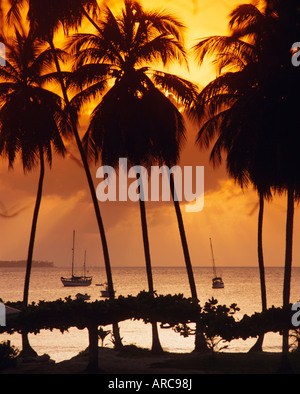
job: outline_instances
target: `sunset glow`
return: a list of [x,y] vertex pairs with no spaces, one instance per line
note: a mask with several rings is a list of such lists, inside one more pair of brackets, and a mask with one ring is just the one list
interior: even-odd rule
[[[196,213],[185,213],[184,218],[193,264],[197,266],[206,266],[210,264],[209,253],[209,236],[214,237],[219,256],[218,264],[222,266],[257,266],[256,249],[257,205],[258,201],[255,191],[241,191],[240,187],[229,180],[223,167],[214,170],[209,160],[209,151],[202,151],[194,144],[198,125],[188,124],[187,142],[182,153],[181,165],[205,165],[205,203],[203,211]],[[98,237],[95,219],[83,171],[76,161],[79,157],[75,146],[69,145],[70,152],[65,160],[54,157],[52,170],[46,167],[45,188],[38,226],[34,259],[52,261],[57,265],[68,265],[67,253],[70,247],[72,230],[77,229],[79,243],[89,251],[89,264],[98,266],[104,264]],[[1,159],[1,219],[0,235],[3,245],[0,252],[0,260],[16,260],[25,259],[38,174],[37,170],[24,175],[20,165],[16,164],[14,170],[7,170],[6,159]],[[108,203],[102,205],[103,213],[108,242],[111,247],[111,261],[113,266],[143,266],[143,259],[138,209],[137,205],[130,203]],[[210,35],[226,34],[228,15],[233,6],[240,2],[218,1],[207,1],[196,7],[196,2],[168,1],[150,2],[146,0],[142,3],[149,8],[165,8],[183,21],[187,27],[186,40],[187,47],[191,48],[197,40]],[[149,218],[149,229],[154,266],[167,265],[181,266],[183,262],[174,210],[173,206],[162,209],[161,203],[149,203],[147,206]],[[285,197],[283,196],[268,205],[265,223],[264,237],[266,248],[266,266],[283,266],[285,227]],[[207,84],[214,76],[214,68],[208,64],[199,68],[191,58],[189,71],[183,68],[174,67],[174,72],[190,79],[201,86]],[[294,264],[299,266],[300,250],[295,242]],[[299,232],[298,215],[296,210],[295,227],[295,240]],[[86,126],[86,117],[82,117],[81,128],[84,133]],[[92,172],[96,184],[96,165]],[[167,234],[166,239],[162,240],[161,234]],[[117,8],[120,4],[114,3],[113,7]]]
[[97,386],[101,392],[127,388],[133,391],[180,388],[201,393],[204,375],[221,374],[300,374],[300,249],[298,239],[300,232],[300,134],[297,120],[300,104],[300,3],[295,0],[0,0],[0,268],[0,374],[100,374]]

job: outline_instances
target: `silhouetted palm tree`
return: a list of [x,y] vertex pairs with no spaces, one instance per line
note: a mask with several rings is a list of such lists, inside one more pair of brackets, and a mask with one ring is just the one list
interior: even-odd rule
[[[95,212],[97,222],[101,239],[110,298],[114,298],[114,291],[111,268],[108,246],[103,222],[92,178],[85,153],[83,149],[77,126],[77,122],[71,107],[65,84],[64,78],[58,58],[55,54],[54,33],[62,26],[66,34],[72,29],[79,28],[84,17],[94,24],[93,20],[90,16],[91,13],[94,17],[99,11],[97,0],[66,0],[62,1],[58,0],[9,0],[11,5],[8,17],[20,20],[20,11],[24,5],[28,5],[28,12],[27,17],[32,27],[42,39],[49,43],[54,55],[54,60],[66,106],[66,110],[69,114],[71,119],[73,132],[83,165],[86,175]],[[122,345],[117,324],[113,324],[116,347],[121,347]]]
[[[138,2],[126,1],[121,17],[116,17],[108,7],[103,11],[101,20],[96,22],[98,26],[96,34],[77,34],[72,37],[70,47],[75,57],[74,71],[70,83],[70,87],[80,88],[81,92],[73,98],[72,103],[78,109],[91,98],[103,97],[92,113],[90,125],[84,139],[89,155],[95,157],[96,161],[101,157],[102,163],[116,167],[119,163],[119,158],[126,157],[130,166],[140,165],[150,166],[156,163],[172,165],[177,162],[184,133],[183,115],[162,91],[167,90],[172,93],[185,105],[194,97],[196,87],[191,83],[177,76],[148,68],[149,64],[159,62],[165,66],[173,61],[186,62],[185,54],[182,43],[182,33],[183,25],[172,16],[162,11],[145,11]],[[149,292],[154,292],[146,217],[144,200],[140,198],[140,208]],[[156,351],[160,350],[156,324],[152,324],[154,333],[152,350]]]
[[[256,141],[256,153],[250,164],[251,171],[256,174],[257,181],[278,192],[286,191],[287,195],[286,251],[285,258],[285,267],[283,293],[283,307],[289,307],[292,258],[294,207],[294,202],[299,196],[299,164],[295,157],[299,146],[299,134],[295,120],[293,116],[299,106],[298,92],[299,88],[299,75],[291,62],[290,43],[295,42],[300,33],[299,25],[300,5],[294,1],[286,2],[279,0],[268,0],[261,17],[256,19],[248,15],[248,19],[252,21],[252,27],[242,28],[236,33],[240,36],[246,36],[251,33],[259,44],[259,53],[256,73],[258,77],[255,82],[259,94],[254,97],[255,102],[254,111],[243,121],[254,128],[258,137]],[[288,342],[288,330],[283,334],[283,365],[286,361],[289,347]],[[258,129],[254,117],[255,113],[259,115],[259,123],[262,127]],[[248,141],[243,140],[245,145],[254,138],[249,129]],[[246,23],[247,18],[243,17]]]
[[[224,72],[202,92],[202,106],[206,100],[210,109],[200,113],[202,120],[207,115],[209,120],[205,124],[199,137],[203,138],[204,143],[208,143],[217,137],[212,153],[217,161],[221,160],[222,151],[227,152],[227,166],[231,174],[242,183],[250,180],[260,192],[270,196],[271,191],[280,193],[287,189],[288,197],[286,240],[286,250],[283,305],[287,306],[289,301],[292,253],[293,214],[294,198],[296,197],[299,183],[298,177],[299,165],[295,159],[299,141],[299,136],[292,113],[299,104],[296,93],[299,88],[299,78],[291,64],[290,43],[297,39],[295,32],[300,30],[295,15],[299,15],[299,6],[293,2],[274,1],[266,1],[266,8],[262,11],[250,4],[241,5],[232,12],[230,25],[233,32],[232,37],[213,37],[199,44],[200,60],[206,55],[216,51],[222,70],[229,66],[234,66],[237,72]],[[283,344],[283,351],[286,352],[287,345]],[[246,41],[240,41],[245,37]]]
[[[214,56],[217,67],[218,77],[203,89],[198,98],[196,108],[197,117],[201,120],[202,124],[197,140],[201,147],[208,147],[212,141],[215,141],[211,154],[211,159],[214,165],[219,165],[222,160],[222,150],[227,152],[227,169],[230,175],[239,183],[242,188],[247,187],[250,181],[257,190],[259,195],[258,240],[257,248],[261,287],[262,311],[266,310],[267,306],[262,237],[264,199],[271,197],[270,188],[263,182],[255,182],[255,174],[250,172],[249,163],[253,158],[252,153],[241,150],[240,146],[246,142],[241,139],[255,134],[255,130],[251,130],[245,120],[247,110],[253,116],[253,106],[256,92],[252,87],[251,83],[256,76],[253,69],[258,60],[259,50],[257,42],[243,42],[236,33],[244,19],[257,19],[262,16],[255,6],[251,5],[237,7],[231,14],[229,25],[231,32],[231,36],[215,36],[205,39],[194,47],[200,65],[206,56]],[[264,336],[261,335],[253,349],[261,351]],[[254,137],[252,144],[256,142]]]
[[[1,41],[6,45],[6,65],[0,67],[0,154],[8,157],[9,167],[13,167],[17,155],[21,155],[24,171],[31,171],[39,162],[40,168],[40,173],[36,200],[32,222],[25,277],[23,300],[24,306],[28,305],[29,287],[33,253],[39,211],[41,202],[45,169],[45,159],[51,166],[52,160],[52,150],[64,156],[65,150],[62,135],[67,135],[69,130],[67,118],[62,108],[62,99],[52,92],[43,88],[43,84],[48,81],[48,75],[43,73],[53,61],[52,50],[44,50],[40,42],[32,32],[27,34],[23,31],[16,29],[13,37],[1,36]],[[23,350],[26,351],[27,336],[23,335]]]

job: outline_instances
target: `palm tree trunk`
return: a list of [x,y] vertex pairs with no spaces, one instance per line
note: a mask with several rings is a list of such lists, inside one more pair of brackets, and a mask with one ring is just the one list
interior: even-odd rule
[[[170,187],[175,209],[176,213],[177,219],[180,235],[184,256],[187,272],[191,293],[193,299],[198,302],[198,299],[194,276],[190,256],[186,237],[182,215],[180,207],[179,202],[176,197],[176,193],[173,172],[170,175]],[[198,327],[198,324],[196,324],[195,351],[207,351],[207,345],[203,333],[201,333]]]
[[[258,227],[258,260],[259,266],[261,291],[262,307],[263,313],[267,308],[266,286],[265,279],[264,259],[263,254],[263,242],[262,238],[263,228],[264,203],[264,195],[260,191],[259,196],[259,204]],[[254,345],[248,352],[261,352],[264,338],[264,334],[260,334],[257,341]]]
[[174,176],[171,172],[170,177],[170,182],[171,192],[173,200],[176,213],[177,219],[181,240],[184,256],[187,272],[190,287],[192,298],[198,300],[196,288],[193,271],[190,257],[184,225],[180,207],[179,202],[176,197],[175,185],[174,180]]
[[[72,129],[85,171],[93,203],[102,244],[107,280],[108,288],[110,296],[110,299],[114,299],[115,295],[113,284],[110,261],[106,237],[102,218],[97,198],[95,189],[91,175],[88,163],[81,141],[73,114],[73,110],[72,110],[63,79],[60,66],[52,38],[48,41],[52,51],[58,75],[64,99],[66,104],[66,108],[70,117],[72,125]],[[113,326],[113,330],[115,337],[115,346],[118,348],[122,347],[122,344],[119,332],[119,328],[117,322]]]
[[145,206],[145,202],[140,199],[139,202],[140,206],[140,210],[142,229],[143,238],[144,250],[146,265],[147,278],[149,293],[154,294],[153,278],[152,273],[151,263],[150,252],[149,242],[147,226],[146,213]]
[[[141,182],[139,187],[140,191],[140,196],[139,200],[141,221],[142,229],[143,240],[146,268],[147,277],[149,293],[154,296],[153,276],[152,273],[150,253],[149,240],[148,234],[146,214],[145,203],[142,197],[143,195],[143,190]],[[156,354],[162,353],[163,351],[162,347],[160,343],[158,331],[157,322],[153,321],[151,322],[152,328],[152,346],[151,351]]]
[[259,207],[258,228],[258,257],[259,267],[260,277],[261,291],[262,307],[262,311],[265,311],[267,308],[266,286],[265,277],[264,261],[263,250],[263,236],[262,238],[263,231],[263,227],[264,205],[264,198],[263,193],[259,193],[259,201],[260,209]]
[[87,368],[87,372],[92,373],[99,372],[98,357],[98,326],[94,324],[92,324],[88,326],[89,346],[89,362]]
[[[291,276],[292,262],[293,240],[294,211],[294,190],[293,186],[288,188],[287,205],[287,210],[286,233],[286,241],[285,264],[284,276],[283,297],[283,307],[288,307],[290,302],[290,290]],[[281,370],[289,371],[290,367],[288,358],[289,350],[289,330],[283,330],[282,353],[282,361]]]
[[286,243],[285,266],[284,277],[283,300],[283,306],[288,306],[290,302],[290,290],[291,276],[292,262],[293,240],[293,236],[294,214],[294,188],[292,187],[288,189],[288,200],[287,211],[286,234]]
[[[33,252],[36,232],[38,216],[41,202],[45,170],[43,152],[42,147],[40,150],[40,174],[37,193],[36,200],[32,222],[28,253],[25,280],[23,298],[23,302],[24,306],[28,306],[29,288],[30,280],[32,264]],[[37,354],[30,345],[27,332],[22,332],[22,349],[21,356],[36,356]]]

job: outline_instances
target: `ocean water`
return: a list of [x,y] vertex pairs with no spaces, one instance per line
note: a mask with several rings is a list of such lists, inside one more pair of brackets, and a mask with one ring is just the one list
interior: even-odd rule
[[[225,285],[225,289],[211,289],[212,269],[208,267],[194,267],[194,273],[198,296],[202,305],[213,296],[219,303],[228,305],[235,302],[241,310],[234,317],[239,320],[243,315],[261,311],[261,300],[258,267],[220,267],[218,274],[222,275]],[[60,276],[70,276],[69,268],[33,268],[30,285],[29,302],[42,300],[50,301],[70,296],[74,299],[77,292],[86,293],[91,296],[90,301],[101,299],[100,294],[101,287],[95,285],[106,281],[105,269],[101,267],[91,267],[88,274],[93,276],[92,286],[86,287],[68,288],[61,285]],[[36,335],[30,334],[29,339],[32,346],[40,355],[46,353],[57,362],[69,359],[88,347],[88,331],[72,328],[63,334],[59,330],[49,331],[45,330]],[[158,294],[176,294],[180,293],[189,298],[190,292],[186,271],[184,267],[153,267],[154,287]],[[112,267],[112,272],[116,295],[135,295],[147,288],[146,272],[144,267],[116,268]],[[25,269],[19,268],[10,269],[6,268],[0,268],[0,297],[4,302],[22,300],[25,273]],[[151,348],[151,327],[143,322],[130,320],[120,323],[120,332],[124,344],[133,344],[147,348]],[[267,267],[266,272],[267,299],[268,307],[282,305],[283,278],[283,268]],[[170,329],[160,329],[159,333],[162,346],[166,351],[179,352],[189,352],[193,350],[194,344],[194,336],[184,338]],[[300,267],[295,267],[292,272],[291,293],[291,302],[300,301]],[[279,334],[270,333],[265,336],[264,345],[264,351],[275,352],[281,350],[281,338]],[[237,352],[247,352],[256,339],[236,340],[230,342],[226,351]],[[14,346],[21,349],[21,339],[19,334],[0,334],[0,341],[9,339]],[[105,340],[105,346],[112,347],[111,339],[109,335]],[[112,329],[107,325],[106,330]]]

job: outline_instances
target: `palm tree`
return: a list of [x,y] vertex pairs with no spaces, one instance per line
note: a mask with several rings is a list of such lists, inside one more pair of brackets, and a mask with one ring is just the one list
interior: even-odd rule
[[[253,159],[249,167],[250,171],[254,172],[263,185],[263,180],[261,176],[262,168],[264,168],[264,177],[267,181],[267,187],[272,187],[275,192],[287,191],[287,213],[285,267],[283,293],[283,307],[289,307],[292,258],[294,210],[294,202],[299,196],[299,182],[298,177],[299,165],[296,159],[295,153],[298,148],[299,138],[294,120],[292,115],[299,105],[298,93],[299,85],[299,78],[291,64],[290,43],[295,41],[300,32],[298,20],[300,12],[299,3],[292,1],[287,3],[279,0],[268,0],[263,14],[256,20],[252,17],[252,28],[242,28],[236,33],[240,36],[245,36],[251,32],[255,34],[260,50],[257,73],[260,77],[255,81],[259,87],[259,95],[255,97],[256,103],[255,113],[260,115],[259,121],[262,127],[259,131],[256,150],[257,154]],[[283,369],[287,366],[288,342],[288,330],[283,334]],[[252,15],[241,13],[240,17],[246,21],[250,19]],[[249,124],[252,120],[244,119]],[[277,81],[275,87],[273,81]],[[252,126],[257,128],[257,124]],[[254,116],[253,112],[249,115]]]
[[[69,129],[68,120],[62,108],[62,99],[52,92],[43,88],[43,84],[47,81],[48,75],[43,73],[49,66],[53,60],[51,50],[45,50],[32,31],[27,34],[15,28],[14,37],[1,36],[1,40],[6,46],[6,65],[0,67],[0,154],[8,157],[9,167],[13,167],[17,155],[21,155],[24,171],[31,171],[39,162],[40,172],[36,200],[32,222],[27,261],[23,300],[24,305],[28,306],[29,287],[35,238],[39,211],[41,202],[45,169],[45,159],[51,166],[52,160],[52,149],[54,148],[57,154],[64,155],[65,151],[62,135],[67,135]],[[27,353],[30,349],[26,333],[23,334],[23,353]]]
[[[92,113],[90,125],[84,137],[84,142],[89,156],[94,156],[97,162],[101,155],[102,163],[117,167],[120,157],[126,157],[131,166],[139,165],[150,166],[156,163],[172,165],[177,162],[184,135],[184,124],[182,115],[175,105],[162,92],[167,89],[185,105],[190,103],[195,94],[196,87],[191,83],[174,75],[152,69],[147,64],[160,62],[165,66],[173,61],[186,63],[186,58],[182,43],[182,33],[183,25],[172,16],[162,11],[145,11],[138,2],[126,0],[124,8],[120,17],[116,17],[107,6],[101,20],[97,22],[98,28],[95,34],[76,34],[71,38],[70,47],[75,58],[74,71],[69,82],[69,88],[81,89],[70,102],[79,110],[88,100],[103,96],[101,100]],[[149,292],[154,292],[145,207],[144,201],[140,197],[140,207]],[[157,333],[154,333],[152,350],[160,350]],[[140,180],[140,193],[143,194],[142,185]],[[155,331],[156,324],[152,324]]]
[[[256,76],[253,70],[259,56],[259,47],[257,42],[243,42],[236,31],[240,28],[239,21],[248,18],[258,19],[262,16],[258,9],[250,4],[248,8],[239,6],[231,14],[229,25],[231,32],[231,36],[214,36],[201,41],[194,48],[196,56],[201,65],[206,56],[213,55],[217,66],[217,73],[218,77],[206,86],[199,95],[195,109],[196,115],[202,123],[197,139],[200,147],[209,147],[212,141],[215,141],[211,154],[211,160],[215,166],[222,162],[222,151],[227,152],[227,171],[244,189],[251,182],[258,191],[259,197],[258,232],[257,244],[261,289],[262,311],[266,310],[267,305],[263,251],[262,234],[264,202],[264,198],[271,198],[270,188],[265,188],[265,182],[255,181],[255,174],[250,172],[249,165],[254,156],[247,151],[241,151],[240,146],[245,146],[242,137],[253,137],[254,131],[250,129],[249,125],[243,118],[251,111],[253,117],[256,92],[249,81],[253,81]],[[262,351],[263,335],[261,335],[252,350]]]
[[[113,284],[110,260],[106,236],[103,222],[92,178],[86,156],[82,145],[77,126],[77,121],[72,110],[66,88],[63,73],[55,50],[54,37],[55,32],[62,26],[66,34],[72,29],[79,28],[84,17],[87,17],[90,22],[94,24],[93,20],[90,16],[91,13],[94,17],[99,11],[97,0],[68,0],[64,1],[56,0],[48,0],[44,1],[36,0],[10,0],[11,8],[8,15],[10,19],[20,19],[20,13],[24,5],[28,4],[28,12],[27,16],[31,26],[44,41],[48,42],[52,50],[60,84],[67,111],[70,116],[73,133],[78,148],[85,172],[93,204],[101,240],[110,298],[113,299],[115,294]],[[116,348],[122,346],[118,325],[114,323],[113,328]]]
[[[296,22],[295,15],[299,15],[299,5],[286,3],[274,0],[266,2],[266,7],[262,12],[253,5],[241,5],[232,12],[230,24],[233,34],[229,37],[213,37],[197,45],[201,61],[205,55],[216,51],[221,70],[233,66],[237,72],[225,72],[205,88],[201,95],[201,104],[209,103],[209,110],[200,109],[200,119],[209,116],[198,137],[207,145],[214,137],[218,137],[212,152],[212,156],[219,162],[223,151],[227,152],[227,166],[230,173],[241,183],[251,181],[260,193],[269,196],[274,192],[288,191],[287,227],[286,250],[283,305],[287,306],[289,301],[292,253],[293,202],[298,188],[297,163],[293,152],[299,141],[292,114],[298,104],[296,91],[298,79],[290,61],[290,40],[295,39]],[[260,200],[260,209],[259,225],[262,226],[262,214],[263,204]],[[259,252],[261,260],[261,227],[259,233]],[[290,23],[294,19],[295,24],[290,29]],[[283,353],[287,347],[283,340]],[[247,38],[243,42],[240,38]]]

